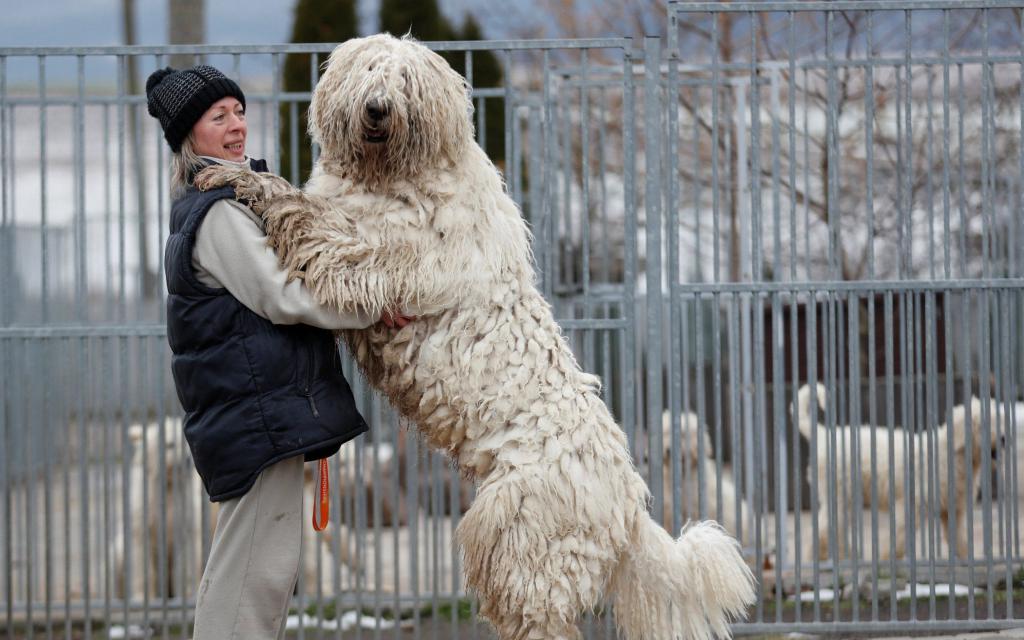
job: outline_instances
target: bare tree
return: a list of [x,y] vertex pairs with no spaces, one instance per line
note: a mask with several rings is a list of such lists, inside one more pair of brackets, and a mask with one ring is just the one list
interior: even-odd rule
[[[984,48],[1019,50],[1021,12],[969,10],[906,17],[903,12],[844,11],[783,13],[703,12],[679,16],[678,78],[686,82],[668,89],[680,108],[675,122],[681,140],[699,139],[685,150],[698,156],[693,163],[677,160],[673,179],[693,187],[687,194],[703,193],[701,202],[679,202],[677,206],[709,209],[711,193],[719,194],[720,238],[727,279],[737,281],[748,266],[756,280],[787,268],[763,250],[756,264],[741,264],[741,243],[755,241],[794,257],[804,277],[828,278],[905,277],[941,271],[947,262],[963,277],[978,277],[983,255],[991,262],[1007,252],[1008,233],[996,238],[998,225],[1014,224],[1011,201],[1019,174],[1019,71],[1008,64],[984,65],[957,59]],[[640,14],[629,22],[626,7],[619,16],[581,15],[573,0],[543,4],[554,14],[548,22],[564,29],[596,28],[610,19],[635,28],[655,12],[641,4],[629,7]],[[763,211],[750,238],[741,234],[742,205]],[[679,232],[709,237],[711,215]],[[800,221],[793,232],[769,233],[789,224],[791,214]],[[945,49],[953,60],[945,65],[934,61]],[[644,131],[637,130],[638,153],[642,153]],[[978,217],[996,212],[994,218],[978,225]],[[718,182],[713,181],[711,167],[718,165]],[[579,144],[573,144],[571,156],[579,158]],[[590,168],[572,167],[577,177]],[[745,162],[737,153],[745,147]]]
[[[791,24],[781,15],[760,14],[755,83],[768,73],[760,61],[786,61],[790,55],[799,56],[795,74],[787,65],[776,66],[780,105],[798,104],[795,122],[784,112],[761,117],[778,126],[783,141],[791,134],[802,143],[795,149],[765,144],[751,152],[760,154],[759,176],[763,189],[774,181],[792,204],[798,205],[809,218],[807,235],[817,227],[827,242],[806,243],[802,256],[807,269],[818,269],[817,276],[854,280],[866,277],[904,277],[936,272],[949,255],[962,277],[978,276],[978,244],[985,242],[970,221],[984,214],[977,197],[983,176],[1015,176],[1020,132],[996,114],[1013,112],[1020,87],[1019,75],[997,74],[994,67],[978,64],[919,62],[920,55],[936,47],[953,55],[977,51],[983,11],[954,12],[948,25],[926,15],[915,23],[905,23],[902,15],[881,16],[864,12],[836,12],[830,24],[819,14]],[[1013,28],[990,31],[991,43],[1016,47]],[[984,199],[995,208],[1009,204],[990,193]],[[818,115],[826,120],[819,131],[806,123]],[[758,88],[762,106],[769,103],[769,91]],[[944,197],[952,201],[952,216],[942,210]],[[976,102],[979,94],[992,112],[985,114]],[[874,62],[865,65],[864,60],[892,59],[904,64]],[[792,237],[787,249],[799,252]],[[994,232],[992,221],[982,226]]]
[[[681,222],[679,233],[721,245],[722,277],[736,282],[748,268],[755,278],[771,276],[796,264],[796,277],[857,279],[929,273],[949,260],[962,275],[978,274],[978,256],[1005,253],[1009,236],[989,238],[997,226],[976,224],[986,205],[1005,214],[1018,176],[1020,74],[1008,64],[957,63],[957,55],[1020,49],[1022,10],[961,9],[939,12],[868,11],[708,12],[680,13],[677,23],[679,86],[669,89],[678,106],[676,146],[688,155],[676,159],[674,181],[688,186],[678,207],[703,209],[707,214]],[[585,114],[578,80],[585,59],[590,82],[600,73],[624,68],[614,49],[549,50],[546,74],[527,72],[543,65],[540,54],[516,53],[518,91],[541,92],[543,82],[562,83],[555,106],[558,147],[567,147],[561,169],[577,188],[598,189],[598,175],[625,171],[616,149],[626,127],[633,127],[638,173],[645,172],[641,91],[632,123],[623,115],[624,100],[612,90],[605,99],[593,88]],[[495,37],[578,37],[667,35],[668,23],[664,2],[596,3],[579,0],[539,0],[526,13],[486,0],[474,4],[473,11]],[[759,207],[763,226],[746,239],[740,231],[744,208]],[[755,265],[742,263],[741,244],[756,241],[766,248]],[[599,232],[600,193],[588,193],[591,234]],[[711,194],[717,195],[718,238],[712,236]],[[591,164],[583,167],[583,130],[589,133]],[[599,135],[606,140],[599,165],[594,149]],[[785,259],[777,265],[771,253],[778,244]],[[945,66],[933,62],[946,53],[955,61]],[[644,192],[636,191],[642,226]],[[983,106],[976,97],[988,86]],[[605,268],[591,256],[591,269]],[[594,113],[599,102],[605,116]]]

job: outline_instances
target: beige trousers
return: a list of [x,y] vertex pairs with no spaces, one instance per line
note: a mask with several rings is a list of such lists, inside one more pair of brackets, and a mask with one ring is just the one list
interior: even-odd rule
[[222,502],[209,557],[198,589],[193,640],[272,640],[284,638],[288,608],[298,576],[303,519],[303,457],[299,456],[279,462],[265,469],[244,496]]

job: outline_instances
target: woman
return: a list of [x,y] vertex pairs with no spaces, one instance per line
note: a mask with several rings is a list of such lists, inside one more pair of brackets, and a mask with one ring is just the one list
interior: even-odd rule
[[[255,171],[267,171],[266,162],[246,157],[245,96],[236,83],[211,66],[201,65],[186,70],[162,69],[150,75],[146,87],[149,113],[158,119],[173,153],[171,227],[165,251],[168,337],[172,352],[172,371],[185,416],[185,433],[197,470],[212,501],[222,502],[210,554],[197,594],[194,639],[283,638],[289,603],[298,575],[302,519],[303,460],[318,460],[334,454],[343,443],[368,430],[341,370],[332,330],[367,327],[378,319],[360,313],[347,315],[317,305],[302,282],[289,279],[265,241],[260,219],[227,188],[203,193],[191,185],[194,174],[209,163],[243,164]],[[385,318],[390,326],[404,326],[408,317]]]

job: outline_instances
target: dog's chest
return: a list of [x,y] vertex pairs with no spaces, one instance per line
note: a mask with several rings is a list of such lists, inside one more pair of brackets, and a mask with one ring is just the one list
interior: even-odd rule
[[438,228],[442,221],[439,215],[440,211],[433,199],[405,190],[392,194],[379,194],[356,189],[333,191],[328,198],[337,210],[343,211],[355,223],[360,239],[371,245],[384,246],[394,243],[405,245],[418,239],[433,243],[445,236],[444,230]]

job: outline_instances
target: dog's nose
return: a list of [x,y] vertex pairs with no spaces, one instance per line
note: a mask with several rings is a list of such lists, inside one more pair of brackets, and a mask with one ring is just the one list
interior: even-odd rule
[[386,104],[375,98],[367,101],[366,108],[367,114],[371,120],[378,122],[384,119],[387,114]]

